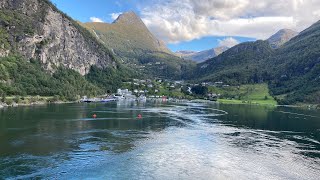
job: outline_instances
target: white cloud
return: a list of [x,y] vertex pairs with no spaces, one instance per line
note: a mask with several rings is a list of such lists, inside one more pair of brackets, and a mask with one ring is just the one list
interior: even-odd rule
[[206,36],[242,36],[260,39],[266,39],[277,31],[283,28],[289,28],[300,31],[306,28],[316,21],[320,19],[320,0],[228,0],[195,0],[150,0],[153,1],[146,4],[141,3],[140,8],[143,20],[150,30],[159,38],[168,43],[177,43],[183,41],[188,41]]
[[231,37],[226,38],[221,40],[220,38],[218,41],[219,45],[217,46],[223,46],[231,48],[232,47],[238,44],[240,44],[238,43],[240,42],[235,39]]
[[121,16],[122,12],[117,12],[119,13],[111,13],[110,15],[113,20],[116,20],[119,16],[120,14]]
[[93,22],[105,22],[101,19],[96,17],[90,17],[90,20]]

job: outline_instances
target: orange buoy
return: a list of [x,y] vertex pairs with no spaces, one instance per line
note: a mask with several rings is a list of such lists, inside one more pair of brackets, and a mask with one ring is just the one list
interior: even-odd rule
[[95,114],[94,113],[92,117],[95,118],[98,116]]
[[138,116],[139,119],[143,117],[142,116],[140,113]]

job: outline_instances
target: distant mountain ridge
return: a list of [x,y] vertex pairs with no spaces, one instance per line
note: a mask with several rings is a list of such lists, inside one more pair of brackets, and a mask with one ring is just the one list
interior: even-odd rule
[[190,76],[198,81],[222,81],[234,85],[267,82],[271,92],[278,102],[282,104],[311,103],[320,104],[320,21],[319,21],[298,34],[290,30],[281,30],[265,41],[259,40],[255,42],[250,42],[242,43],[233,47],[216,57],[199,64],[195,73]]
[[223,46],[219,47],[218,47],[207,50],[202,51],[198,52],[194,51],[177,51],[175,54],[185,59],[191,60],[196,62],[199,63],[217,56],[219,55],[228,49],[230,48]]
[[269,38],[267,40],[270,44],[272,48],[278,48],[290,40],[294,37],[298,35],[299,33],[290,29],[282,29],[277,32],[277,33],[273,35]]

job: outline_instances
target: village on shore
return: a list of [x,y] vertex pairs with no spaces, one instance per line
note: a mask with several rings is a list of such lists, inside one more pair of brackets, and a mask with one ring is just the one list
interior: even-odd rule
[[[195,84],[187,83],[183,81],[174,81],[159,79],[152,80],[150,79],[132,79],[132,81],[126,82],[123,83],[122,89],[118,89],[116,93],[112,94],[107,94],[99,97],[89,98],[86,96],[82,97],[81,102],[104,102],[124,100],[135,100],[139,101],[154,100],[177,101],[197,99],[195,98],[216,101],[220,94],[208,92],[208,87],[212,86],[217,87],[229,87],[222,82],[213,82],[215,83],[208,82],[204,82],[200,84]],[[198,91],[196,87],[200,87]]]

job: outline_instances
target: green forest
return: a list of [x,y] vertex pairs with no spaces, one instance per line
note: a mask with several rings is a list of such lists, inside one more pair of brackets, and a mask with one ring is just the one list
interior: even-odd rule
[[0,59],[0,94],[7,96],[17,95],[24,96],[30,95],[51,96],[58,95],[63,100],[75,100],[81,96],[87,95],[90,96],[95,96],[107,92],[108,90],[114,92],[116,88],[121,86],[122,81],[125,76],[120,76],[118,71],[117,73],[112,69],[99,69],[93,66],[87,76],[82,76],[77,72],[73,70],[60,67],[52,75],[43,69],[39,61],[33,59],[29,62],[21,57],[19,56],[10,56]]

